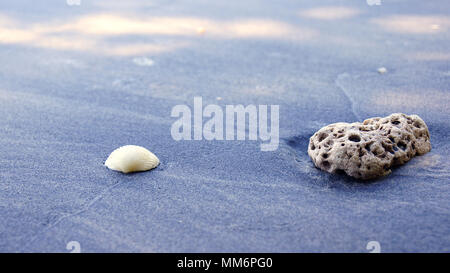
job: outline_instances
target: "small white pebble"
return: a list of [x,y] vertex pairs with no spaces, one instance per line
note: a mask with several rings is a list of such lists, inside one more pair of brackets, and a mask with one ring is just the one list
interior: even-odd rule
[[385,67],[382,67],[378,68],[377,72],[378,70],[378,73],[383,74],[387,72],[387,69]]
[[125,173],[144,171],[150,170],[158,166],[160,162],[158,158],[151,152],[145,148],[140,146],[132,145],[127,145],[119,148],[113,151],[109,156],[105,163],[105,166],[112,170],[119,171]]
[[152,66],[154,65],[154,61],[152,59],[145,57],[137,57],[132,59],[133,63],[139,66]]

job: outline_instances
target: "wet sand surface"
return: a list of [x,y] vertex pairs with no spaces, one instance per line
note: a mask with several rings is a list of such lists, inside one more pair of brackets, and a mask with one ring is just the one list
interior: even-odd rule
[[[144,1],[81,1],[79,6],[56,0],[37,4],[30,1],[4,1],[0,3],[0,234],[0,252],[65,252],[68,241],[79,241],[82,252],[336,252],[365,252],[368,241],[379,241],[382,252],[450,251],[450,174],[448,133],[450,129],[450,2],[443,1],[382,1],[380,6],[370,6],[364,1],[202,1]],[[431,135],[432,151],[415,158],[386,177],[365,184],[341,175],[332,175],[316,169],[307,154],[308,137],[328,123],[361,121],[374,116],[386,116],[394,112],[419,115],[427,123]],[[280,105],[280,145],[275,152],[261,152],[259,141],[174,141],[169,130],[175,119],[169,116],[174,105],[185,104],[192,107],[194,96],[201,96],[204,104]],[[103,164],[110,152],[125,144],[141,145],[156,153],[162,164],[153,171],[126,175],[108,170]],[[377,71],[381,66],[386,68],[384,75]]]

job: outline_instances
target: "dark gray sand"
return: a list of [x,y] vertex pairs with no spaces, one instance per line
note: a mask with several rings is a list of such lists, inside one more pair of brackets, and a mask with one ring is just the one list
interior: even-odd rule
[[[62,0],[37,4],[30,1],[0,1],[0,251],[34,251],[65,252],[68,241],[79,241],[82,252],[109,251],[154,252],[282,252],[325,251],[365,252],[368,241],[379,241],[382,252],[450,251],[450,166],[449,162],[450,98],[450,1],[388,1],[378,6],[368,6],[365,1],[227,1],[220,2],[199,1],[189,4],[178,1],[113,1],[82,1],[80,6],[69,6]],[[315,168],[307,153],[308,138],[323,126],[331,123],[361,121],[372,116],[385,116],[397,112],[419,115],[428,125],[431,137],[432,151],[415,158],[386,177],[369,183],[361,183],[343,175],[332,175]],[[275,152],[261,152],[259,141],[173,141],[169,130],[175,119],[170,117],[172,107],[178,104],[193,105],[193,96],[202,96],[204,104],[280,105],[280,145]],[[109,170],[103,164],[110,152],[125,144],[141,145],[155,153],[162,163],[152,171],[127,175]],[[380,67],[386,67],[386,73],[377,72]]]

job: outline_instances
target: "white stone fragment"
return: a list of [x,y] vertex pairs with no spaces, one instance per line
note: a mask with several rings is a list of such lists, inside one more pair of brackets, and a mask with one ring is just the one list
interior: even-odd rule
[[133,63],[139,66],[152,66],[154,65],[154,61],[152,59],[145,57],[137,57],[132,59]]
[[378,70],[378,73],[383,74],[387,72],[387,69],[385,67],[382,67],[378,68],[377,72]]

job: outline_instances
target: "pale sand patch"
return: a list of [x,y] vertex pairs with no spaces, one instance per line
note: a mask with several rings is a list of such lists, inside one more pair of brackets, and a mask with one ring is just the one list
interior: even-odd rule
[[420,15],[394,15],[390,16],[372,19],[370,22],[377,25],[390,32],[396,32],[410,34],[429,34],[445,32],[450,26],[450,18],[447,16],[436,16],[430,15],[426,16]]
[[334,20],[345,19],[353,17],[361,13],[361,11],[357,9],[348,7],[330,6],[325,6],[327,7],[322,7],[310,9],[298,12],[300,16],[310,18],[322,20]]

